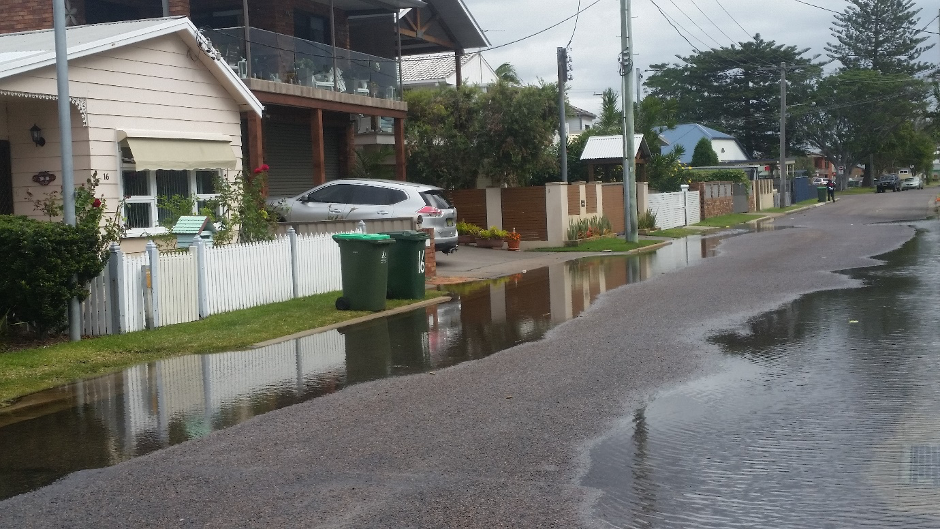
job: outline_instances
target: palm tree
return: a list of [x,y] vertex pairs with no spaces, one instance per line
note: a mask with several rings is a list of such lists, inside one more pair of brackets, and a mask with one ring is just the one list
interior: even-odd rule
[[503,82],[510,85],[517,86],[521,85],[522,83],[514,67],[510,63],[506,62],[499,66],[495,71],[495,73],[499,82]]

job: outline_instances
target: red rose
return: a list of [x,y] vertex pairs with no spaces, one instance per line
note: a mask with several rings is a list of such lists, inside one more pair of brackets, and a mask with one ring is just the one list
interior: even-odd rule
[[256,175],[262,172],[263,169],[260,167],[254,169],[253,174],[257,174]]
[[96,208],[100,207],[102,203],[101,200],[96,198],[92,203],[92,207]]
[[264,171],[268,171],[270,168],[267,164],[263,164],[261,167],[262,170]]

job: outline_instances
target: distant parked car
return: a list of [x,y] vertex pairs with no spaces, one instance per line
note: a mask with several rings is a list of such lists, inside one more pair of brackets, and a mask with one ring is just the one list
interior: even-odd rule
[[328,182],[296,196],[287,198],[269,197],[266,202],[280,209],[282,220],[289,222],[303,222],[333,220],[364,220],[414,217],[422,228],[435,228],[435,250],[450,253],[457,250],[456,209],[445,197],[441,188],[422,184],[389,180],[367,179],[341,179]]
[[884,192],[888,189],[890,189],[894,192],[901,190],[901,185],[897,175],[893,174],[886,174],[879,177],[876,183],[876,192],[879,193]]
[[906,178],[901,181],[900,190],[914,189],[923,189],[923,184],[921,178],[917,176],[913,176],[915,177]]
[[828,180],[827,178],[821,177],[814,177],[810,183],[814,186],[825,186]]

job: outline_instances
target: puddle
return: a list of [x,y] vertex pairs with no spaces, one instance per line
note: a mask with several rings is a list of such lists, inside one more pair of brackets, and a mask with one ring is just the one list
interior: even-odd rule
[[867,285],[863,288],[814,293],[754,319],[741,328],[712,337],[725,353],[725,367],[720,373],[663,393],[645,407],[636,410],[591,451],[591,466],[582,483],[602,491],[592,514],[604,526],[682,528],[771,527],[939,527],[939,305],[938,228],[936,220],[900,249],[887,255],[887,265],[848,272]]
[[522,342],[539,340],[551,327],[581,314],[602,292],[691,265],[715,254],[721,239],[755,230],[735,228],[717,234],[676,240],[655,252],[629,256],[604,256],[555,265],[493,280],[445,286],[456,295],[453,301],[252,350],[180,357],[138,365],[110,375],[82,381],[29,396],[0,417],[0,499],[42,487],[76,470],[104,467],[221,429],[267,412],[331,393],[358,382],[433,370],[484,357]]

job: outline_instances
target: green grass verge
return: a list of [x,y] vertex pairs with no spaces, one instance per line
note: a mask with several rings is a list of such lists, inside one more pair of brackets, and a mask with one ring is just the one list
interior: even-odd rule
[[703,232],[701,230],[697,230],[682,228],[672,228],[670,229],[665,229],[652,232],[650,235],[658,237],[681,238],[691,235],[695,235]]
[[659,243],[661,241],[651,240],[641,240],[636,243],[629,243],[620,237],[612,237],[587,241],[577,246],[565,247],[551,247],[534,249],[533,251],[550,252],[599,252],[603,251],[624,252]]
[[[253,344],[303,331],[346,321],[373,313],[366,311],[337,311],[334,305],[338,291],[211,316],[203,320],[125,334],[85,339],[78,342],[64,342],[46,347],[0,352],[0,407],[7,405],[14,399],[37,391],[62,385],[75,380],[109,373],[141,363],[185,355],[243,349]],[[387,300],[387,310],[414,303],[414,300]],[[427,291],[426,299],[442,296],[443,292]]]
[[734,225],[743,224],[749,221],[762,217],[762,214],[755,214],[735,213],[737,214],[732,214],[715,217],[707,219],[695,224],[697,226],[716,227],[720,228]]

